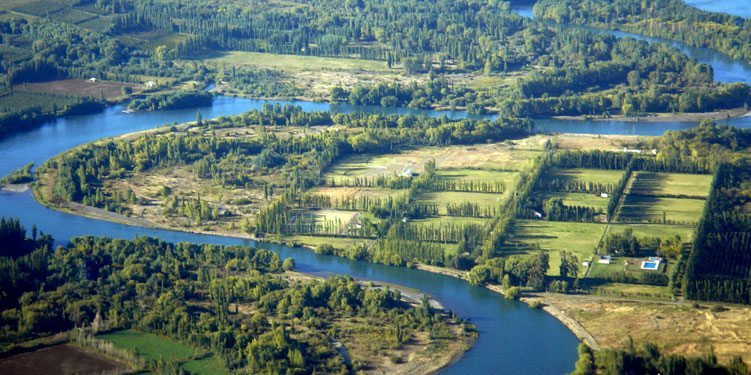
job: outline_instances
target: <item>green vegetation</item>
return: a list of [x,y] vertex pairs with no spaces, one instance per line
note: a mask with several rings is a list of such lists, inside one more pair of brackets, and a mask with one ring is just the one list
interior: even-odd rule
[[727,365],[718,364],[716,356],[712,354],[705,357],[687,357],[676,354],[663,354],[655,344],[645,343],[637,349],[631,341],[629,348],[622,350],[604,349],[595,352],[584,344],[579,345],[579,357],[573,373],[579,375],[601,373],[656,373],[674,375],[692,373],[717,373],[739,375],[748,373],[748,367],[740,357],[736,357]]
[[136,351],[138,355],[149,361],[165,360],[168,361],[177,361],[184,360],[193,356],[196,354],[196,350],[186,345],[180,343],[174,340],[149,333],[128,329],[97,336],[101,339],[112,342],[115,346],[129,350]]
[[[288,274],[295,262],[268,251],[245,247],[225,247],[213,245],[171,244],[151,238],[139,238],[132,241],[87,237],[73,239],[65,246],[51,252],[52,238],[33,232],[30,239],[16,220],[0,219],[0,240],[4,245],[0,260],[0,293],[9,297],[0,300],[2,348],[10,348],[20,342],[61,332],[73,331],[77,343],[130,363],[137,370],[145,369],[157,373],[188,371],[213,374],[235,372],[276,373],[288,370],[296,372],[347,372],[350,362],[332,346],[331,339],[346,342],[350,359],[359,366],[376,368],[396,352],[432,368],[442,364],[430,363],[432,356],[463,350],[473,335],[471,327],[445,313],[433,310],[426,295],[421,302],[410,304],[403,301],[399,292],[386,288],[369,288],[346,276],[320,280]],[[415,347],[414,340],[418,337],[425,341]]]
[[128,109],[136,111],[148,110],[177,109],[189,108],[205,106],[210,106],[213,100],[213,94],[203,91],[178,91],[171,93],[151,94],[142,99],[136,99],[128,105]]
[[602,0],[562,0],[544,0],[536,2],[534,7],[535,17],[560,23],[589,24],[620,29],[631,32],[680,41],[694,47],[707,47],[717,50],[735,58],[751,61],[751,49],[746,42],[751,36],[751,26],[748,21],[740,17],[725,14],[706,12],[690,6],[679,0],[652,0],[647,2],[636,0],[621,0],[617,2]]
[[31,170],[34,164],[30,163],[20,169],[16,171],[7,176],[0,178],[0,187],[8,184],[19,184],[28,183],[33,181],[33,176]]

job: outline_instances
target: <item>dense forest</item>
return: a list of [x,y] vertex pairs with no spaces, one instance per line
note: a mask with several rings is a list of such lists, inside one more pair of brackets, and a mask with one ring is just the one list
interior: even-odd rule
[[[365,335],[370,342],[378,342],[379,350],[398,350],[415,334],[428,333],[434,346],[456,338],[456,321],[430,307],[426,299],[414,306],[403,302],[398,291],[366,287],[349,277],[335,277],[322,281],[315,280],[296,282],[281,277],[284,271],[295,267],[292,259],[281,260],[278,255],[269,251],[244,247],[224,247],[212,245],[170,244],[149,237],[130,241],[88,237],[72,239],[68,245],[52,250],[52,238],[33,231],[31,238],[27,238],[25,229],[14,220],[1,219],[0,238],[4,246],[0,259],[0,273],[2,345],[7,348],[20,341],[82,327],[92,334],[123,328],[132,328],[169,337],[220,357],[228,369],[255,373],[302,372],[343,372],[366,369],[377,364],[356,359],[350,365],[330,343],[331,336],[345,340],[354,335]],[[174,363],[155,361],[144,363],[147,369],[157,372],[172,371]],[[345,329],[334,322],[350,320],[354,323]],[[368,329],[360,329],[354,322],[363,321]]]
[[681,0],[618,0],[614,1],[598,0],[540,0],[534,5],[535,18],[550,20],[559,23],[588,24],[617,28],[636,33],[676,40],[695,47],[705,47],[717,50],[737,59],[751,60],[751,47],[747,42],[751,37],[751,21],[737,16],[703,11],[687,5]]

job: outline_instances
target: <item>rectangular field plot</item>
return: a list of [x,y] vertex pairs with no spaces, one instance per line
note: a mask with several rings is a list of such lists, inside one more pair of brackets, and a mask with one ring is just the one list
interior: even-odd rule
[[320,223],[330,222],[331,223],[341,223],[343,226],[350,222],[358,216],[357,212],[337,210],[314,210],[312,211],[307,211],[301,214],[313,218]]
[[[567,251],[576,255],[580,263],[589,259],[594,253],[594,251],[607,225],[600,224],[519,220],[516,225],[513,232],[513,236],[508,247],[504,250],[510,253],[529,253],[541,250],[550,251],[550,267],[548,274],[552,276],[559,275],[560,257],[560,251]],[[580,264],[580,273],[583,274],[584,268]]]
[[473,210],[479,211],[479,216],[490,217],[495,216],[502,205],[508,198],[510,194],[473,193],[441,191],[439,192],[425,192],[418,195],[416,201],[437,206],[439,215],[462,216],[478,216],[467,213],[468,209],[459,207],[468,203],[474,206]]
[[614,170],[592,169],[577,168],[573,169],[553,169],[551,177],[567,180],[579,182],[597,183],[605,185],[614,185],[618,183],[624,174],[624,171]]
[[660,223],[665,224],[694,224],[698,222],[704,209],[705,200],[699,199],[689,199],[667,198],[637,195],[627,195],[619,211],[618,218],[620,222]]
[[709,193],[712,175],[653,173],[649,172],[634,172],[633,181],[628,193],[642,195],[665,196],[676,196],[697,197],[706,198]]
[[591,265],[591,269],[587,275],[588,278],[607,278],[611,275],[624,272],[633,277],[638,277],[643,273],[665,273],[667,266],[667,262],[661,262],[658,270],[641,270],[641,263],[644,258],[618,257],[611,257],[611,264],[603,264],[595,262]]
[[610,198],[604,198],[598,195],[585,193],[554,193],[545,195],[545,200],[554,197],[558,197],[562,199],[564,205],[571,207],[575,206],[590,207],[600,212],[605,212]]
[[312,236],[297,235],[293,236],[289,236],[285,237],[285,242],[289,244],[297,244],[316,248],[324,244],[330,245],[337,249],[348,249],[360,244],[366,244],[371,242],[371,240],[356,238],[338,237]]
[[152,334],[129,329],[127,330],[117,331],[96,337],[113,343],[116,347],[128,350],[138,350],[138,355],[147,360],[156,360],[160,359],[177,361],[186,360],[197,354],[198,350],[168,338]]
[[441,216],[439,217],[435,217],[410,221],[410,225],[414,226],[433,227],[442,227],[454,225],[464,225],[469,224],[484,225],[490,222],[491,219],[482,218],[466,217]]
[[394,189],[372,188],[346,187],[317,187],[309,191],[309,194],[329,197],[334,205],[350,200],[356,200],[365,197],[367,197],[375,201],[380,200],[384,201],[390,198],[395,199],[405,195],[408,193],[407,189]]
[[381,155],[356,155],[348,157],[330,167],[325,176],[327,181],[333,180],[339,183],[357,178],[369,178],[403,176],[422,173],[426,164],[434,159],[438,170],[461,169],[478,169],[508,171],[514,171],[525,170],[531,166],[533,160],[542,153],[537,149],[520,149],[513,145],[499,143],[468,146],[428,147],[405,151],[400,153]]
[[635,237],[639,238],[648,237],[666,239],[671,238],[677,235],[681,237],[682,242],[692,242],[695,226],[693,225],[673,225],[651,224],[612,224],[609,233],[621,233],[627,228],[631,228]]
[[[472,184],[477,186],[484,185],[494,188],[497,183],[502,183],[505,187],[504,192],[514,188],[518,177],[518,172],[489,170],[469,169],[446,169],[442,170],[437,170],[436,174],[438,178],[454,183],[458,190],[462,190],[467,191],[467,184]],[[472,191],[482,192],[479,188],[475,188]],[[462,187],[465,189],[458,189]]]

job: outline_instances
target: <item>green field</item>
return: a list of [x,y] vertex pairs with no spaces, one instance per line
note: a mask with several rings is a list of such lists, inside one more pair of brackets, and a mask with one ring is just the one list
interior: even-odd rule
[[180,362],[182,368],[189,371],[193,374],[227,374],[228,372],[220,359],[215,356],[209,356],[199,359],[191,359],[199,355],[201,351],[168,338],[152,334],[129,329],[114,332],[98,336],[98,338],[112,342],[117,347],[129,350],[135,350],[139,356],[148,361],[162,360]]
[[217,374],[229,374],[229,371],[227,371],[221,359],[215,356],[210,356],[200,359],[187,361],[180,366],[191,374],[204,374],[208,375]]
[[[625,272],[635,277],[643,273],[664,273],[667,267],[665,262],[661,263],[658,271],[644,270],[641,269],[641,261],[645,259],[643,258],[612,257],[612,264],[602,264],[595,262],[590,266],[591,268],[587,276],[589,278],[598,278],[605,277],[620,272]],[[628,265],[624,264],[628,260]]]
[[693,225],[673,225],[651,224],[611,224],[609,233],[619,233],[628,228],[632,229],[635,237],[646,237],[661,238],[665,239],[674,237],[676,235],[680,236],[683,242],[692,242],[695,226]]
[[417,202],[432,204],[438,206],[438,215],[448,215],[447,208],[448,204],[460,204],[466,202],[470,202],[476,204],[482,209],[490,209],[497,210],[509,197],[508,193],[502,194],[480,193],[454,192],[442,191],[440,192],[428,192],[420,193],[416,199]]
[[566,206],[575,206],[590,207],[601,212],[605,212],[610,198],[603,198],[598,195],[583,193],[557,193],[553,194],[546,194],[545,199],[557,197],[561,198]]
[[[550,264],[549,275],[554,276],[559,275],[560,257],[559,251],[567,251],[576,255],[580,262],[587,260],[592,256],[606,226],[603,224],[541,221],[519,220],[515,226],[510,244],[504,250],[510,253],[528,253],[536,251],[537,247],[541,249],[550,251]],[[581,265],[579,271],[583,274],[584,269]]]
[[634,172],[633,181],[630,189],[628,193],[632,194],[662,196],[678,196],[683,195],[691,197],[707,197],[709,193],[712,175],[653,173],[647,172]]
[[178,361],[183,361],[189,359],[197,354],[197,350],[187,345],[185,345],[171,339],[149,333],[129,329],[114,332],[99,336],[98,338],[112,342],[115,346],[129,350],[136,350],[139,356],[151,361],[160,359]]
[[705,200],[697,199],[686,199],[657,197],[653,196],[633,195],[628,194],[619,210],[618,220],[622,222],[642,222],[663,223],[663,216],[669,223],[694,224],[698,222],[704,209]]
[[612,170],[592,169],[576,168],[574,169],[554,169],[551,173],[553,177],[582,182],[587,182],[598,183],[608,185],[614,185],[618,183],[622,177],[624,173],[623,171]]

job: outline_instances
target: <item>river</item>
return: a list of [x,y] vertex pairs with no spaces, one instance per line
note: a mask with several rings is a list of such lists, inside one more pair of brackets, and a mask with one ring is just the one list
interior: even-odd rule
[[[52,235],[62,243],[75,236],[92,235],[131,239],[138,236],[153,236],[172,242],[184,241],[202,243],[250,245],[273,250],[285,257],[295,257],[298,270],[319,274],[347,274],[355,277],[398,284],[423,291],[437,299],[446,307],[477,324],[480,335],[474,347],[444,372],[455,374],[480,373],[502,373],[541,374],[569,372],[573,368],[578,341],[574,335],[553,317],[540,310],[529,309],[524,304],[506,301],[500,296],[484,288],[474,287],[458,279],[410,269],[353,261],[332,256],[319,256],[309,250],[232,238],[136,227],[75,216],[49,209],[37,203],[30,192],[18,193],[0,192],[0,216],[18,217],[27,228],[34,224],[41,230]],[[152,128],[161,125],[195,120],[197,109],[149,112],[125,114],[122,106],[116,105],[95,114],[58,119],[33,130],[0,140],[0,176],[5,175],[29,162],[40,164],[57,154],[73,147],[99,139]],[[579,121],[535,120],[538,129],[573,133],[659,135],[668,130],[679,130],[697,126],[692,122],[665,122],[639,123],[616,121]],[[306,111],[358,112],[404,114],[421,114],[454,118],[475,117],[493,118],[493,116],[471,116],[459,111],[433,111],[302,102],[279,102],[299,105]],[[712,63],[717,79],[749,80],[751,69],[747,64],[738,64],[713,51],[686,49],[687,53],[698,59]],[[205,119],[237,114],[261,107],[266,101],[221,96],[216,98],[212,106],[199,109]],[[735,126],[751,128],[751,116],[727,121]]]

